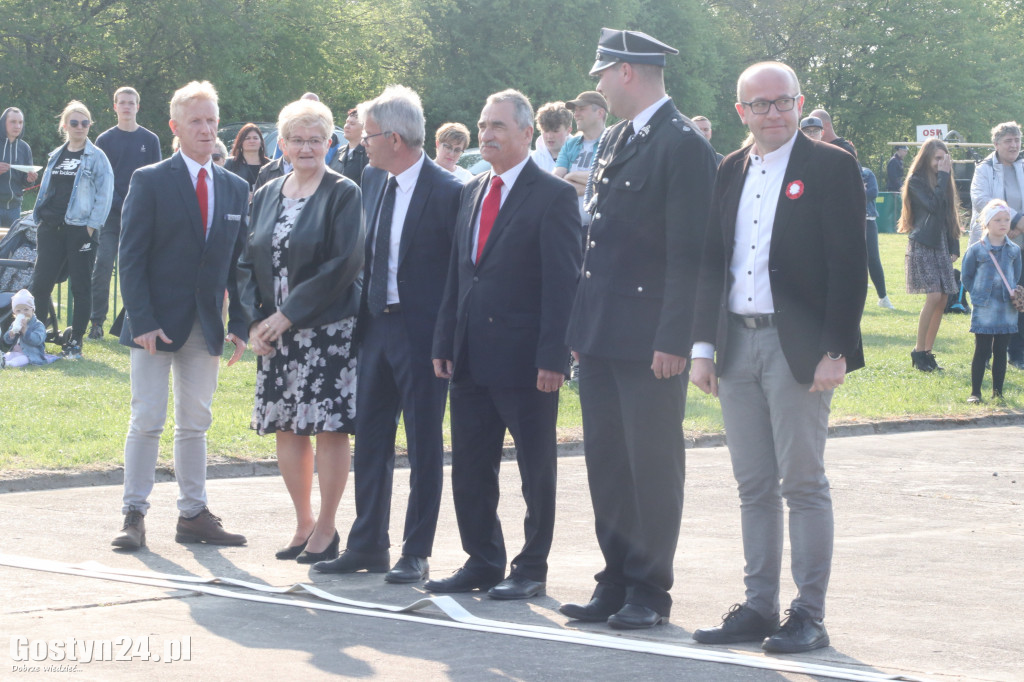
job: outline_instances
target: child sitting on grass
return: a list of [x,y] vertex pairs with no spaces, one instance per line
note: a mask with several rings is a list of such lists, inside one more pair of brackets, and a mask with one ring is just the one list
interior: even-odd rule
[[1007,360],[1007,349],[1011,335],[1018,332],[1017,312],[1012,302],[1013,291],[1020,277],[1022,267],[1021,248],[1007,238],[1010,227],[1011,211],[1004,200],[994,199],[983,208],[980,217],[985,236],[968,249],[962,263],[962,284],[969,291],[973,306],[970,330],[977,337],[971,370],[971,394],[966,402],[974,404],[981,402],[981,386],[988,360],[992,356],[992,398],[1001,400]]
[[12,298],[11,302],[14,320],[8,330],[3,336],[3,341],[14,348],[3,356],[7,367],[22,367],[28,365],[45,365],[53,362],[58,357],[46,353],[44,344],[46,335],[45,325],[35,316],[34,298],[28,290],[20,289]]

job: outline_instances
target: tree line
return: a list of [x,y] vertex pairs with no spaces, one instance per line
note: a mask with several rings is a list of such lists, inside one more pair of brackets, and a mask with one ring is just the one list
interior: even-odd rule
[[191,79],[209,79],[221,93],[221,121],[275,121],[280,108],[306,91],[316,91],[340,120],[347,109],[378,94],[390,82],[414,87],[423,97],[429,133],[446,120],[462,121],[472,129],[487,94],[510,86],[522,90],[535,104],[570,99],[594,85],[588,76],[601,26],[643,30],[681,50],[666,68],[667,88],[684,114],[708,116],[714,124],[714,146],[725,154],[738,146],[746,133],[734,112],[736,76],[751,62],[774,58],[792,65],[802,80],[806,111],[819,106],[832,113],[838,133],[856,143],[863,163],[877,171],[889,156],[888,140],[914,140],[916,124],[946,123],[971,142],[986,142],[992,124],[1021,117],[1020,83],[1024,81],[1024,62],[1017,53],[1024,24],[1024,0],[804,0],[622,0],[616,3],[583,0],[265,0],[0,0],[0,107],[18,106],[26,113],[26,137],[38,157],[59,143],[55,117],[70,98],[84,101],[97,119],[97,132],[117,122],[110,108],[111,93],[120,85],[132,85],[143,95],[139,121],[158,134],[169,149],[167,102],[173,90]]

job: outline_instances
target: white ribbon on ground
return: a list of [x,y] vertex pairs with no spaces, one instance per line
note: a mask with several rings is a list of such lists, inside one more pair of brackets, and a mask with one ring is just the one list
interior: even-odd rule
[[[332,594],[314,585],[298,583],[288,587],[277,587],[225,577],[203,577],[111,568],[94,561],[75,564],[4,554],[0,554],[0,565],[17,568],[172,589],[261,603],[289,606],[362,616],[414,622],[420,624],[492,633],[534,639],[740,666],[862,682],[901,681],[906,682],[925,682],[922,678],[767,657],[696,647],[559,628],[512,623],[481,618],[473,615],[450,596],[425,597],[405,606],[397,606],[352,600]],[[432,606],[438,608],[449,620],[416,613]],[[315,598],[327,603],[265,595],[289,595]],[[221,585],[242,588],[250,592],[238,592],[213,585]]]

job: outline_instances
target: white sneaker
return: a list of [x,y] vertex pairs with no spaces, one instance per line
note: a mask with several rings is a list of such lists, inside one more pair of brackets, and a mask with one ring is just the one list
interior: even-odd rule
[[894,311],[895,307],[890,300],[888,296],[886,296],[878,300],[878,306],[884,308],[889,309]]

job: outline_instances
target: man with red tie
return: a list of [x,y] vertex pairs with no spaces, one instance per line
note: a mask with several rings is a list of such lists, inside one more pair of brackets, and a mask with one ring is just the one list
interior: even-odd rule
[[[469,182],[462,191],[447,281],[435,331],[432,358],[438,377],[451,379],[452,489],[462,544],[470,559],[450,578],[426,582],[425,589],[435,592],[465,592],[480,589],[497,599],[527,599],[544,593],[555,510],[556,456],[556,424],[559,390],[569,369],[569,351],[564,339],[582,257],[578,234],[581,228],[575,190],[568,183],[543,171],[528,157],[533,136],[533,111],[528,99],[516,90],[506,90],[489,96],[478,123],[481,153],[492,169]],[[524,547],[512,561],[506,578],[506,549],[497,513],[499,468],[506,428],[515,442],[526,507]]]
[[[206,506],[206,433],[212,422],[212,403],[224,341],[231,341],[235,347],[229,366],[239,359],[245,348],[249,322],[236,294],[236,265],[247,235],[248,187],[244,180],[211,162],[219,119],[217,94],[210,82],[192,82],[175,92],[170,102],[170,128],[180,141],[180,151],[163,162],[139,169],[133,174],[122,212],[122,232],[119,250],[121,285],[126,315],[119,342],[131,348],[131,418],[126,441],[123,503],[124,525],[113,546],[133,551],[146,544],[144,520],[154,482],[160,437],[166,420],[169,376],[174,373],[174,469],[179,488],[176,542],[243,546],[246,537],[228,532]],[[222,310],[225,290],[229,295],[229,323],[226,338]]]

